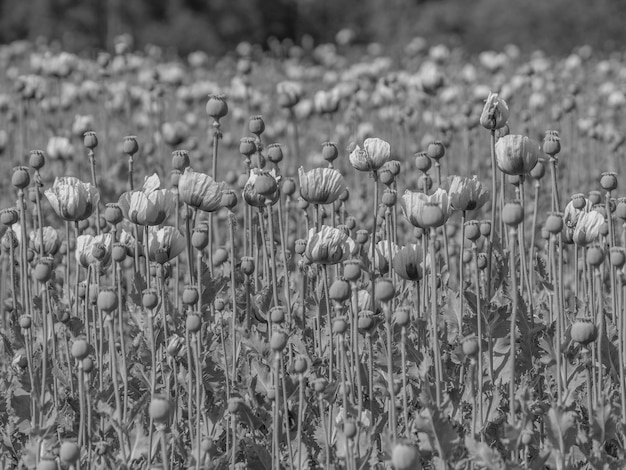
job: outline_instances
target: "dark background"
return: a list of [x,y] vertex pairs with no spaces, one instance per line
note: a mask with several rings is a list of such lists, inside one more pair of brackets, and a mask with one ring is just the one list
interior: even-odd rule
[[562,54],[570,52],[577,45],[588,44],[599,50],[620,50],[626,42],[626,2],[621,0],[0,0],[0,42],[43,37],[58,40],[65,49],[83,53],[112,47],[114,37],[121,33],[132,33],[137,48],[149,43],[165,47],[172,52],[183,54],[199,49],[217,55],[227,52],[241,40],[265,44],[270,37],[287,38],[299,43],[304,35],[310,35],[316,43],[332,41],[340,28],[349,27],[355,31],[357,44],[375,41],[392,48],[400,48],[416,35],[429,40],[464,46],[469,53],[487,49],[499,50],[508,43],[518,44],[524,52],[540,48],[549,53]]

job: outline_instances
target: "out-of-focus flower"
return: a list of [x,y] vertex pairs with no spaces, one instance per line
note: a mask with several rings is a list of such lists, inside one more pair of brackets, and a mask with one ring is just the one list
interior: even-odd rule
[[371,310],[372,306],[371,305],[371,296],[369,292],[365,289],[359,289],[357,293],[357,308],[359,312]]
[[148,256],[150,260],[162,264],[178,256],[186,248],[186,242],[184,236],[175,227],[169,226],[164,226],[159,228],[151,227],[148,232]]
[[414,245],[407,245],[398,250],[393,258],[392,263],[393,268],[396,274],[405,280],[414,281],[420,281],[423,275],[422,252]]
[[573,235],[573,240],[576,245],[581,246],[586,246],[596,241],[600,234],[600,227],[605,221],[604,217],[599,212],[592,210],[589,212],[582,212],[579,217]]
[[299,102],[303,95],[303,92],[301,84],[293,81],[283,81],[278,83],[276,87],[278,95],[278,101],[281,107],[290,108],[294,106]]
[[192,207],[199,209],[206,212],[213,212],[221,208],[222,195],[225,188],[224,184],[216,182],[211,176],[203,173],[196,172],[190,168],[186,168],[184,172],[179,179],[179,194],[181,201]]
[[72,124],[72,134],[77,137],[82,137],[88,131],[92,130],[94,127],[93,120],[93,116],[89,115],[75,115],[74,120]]
[[337,111],[339,106],[339,101],[340,101],[338,93],[334,90],[330,91],[320,90],[314,96],[314,105],[317,112],[321,114],[328,114],[333,113]]
[[422,67],[420,71],[420,82],[423,90],[430,95],[435,95],[440,88],[444,85],[444,76],[437,65],[431,62],[426,62]]
[[[42,228],[43,236],[43,255],[54,255],[57,251],[61,243],[59,237],[57,230],[50,226],[46,226]],[[34,230],[30,232],[29,237],[32,248],[39,254],[42,246],[41,242],[42,238],[39,230]]]
[[482,126],[489,130],[495,130],[504,127],[509,117],[509,109],[507,103],[496,93],[492,93],[490,92],[485,104],[480,118],[480,122]]
[[175,147],[179,145],[188,137],[189,131],[188,127],[185,123],[180,121],[174,122],[166,122],[162,124],[161,130],[161,134],[164,142],[170,146]]
[[299,173],[300,195],[308,202],[312,204],[330,204],[336,201],[339,196],[346,188],[345,180],[339,171],[329,168],[318,168],[305,172],[302,166],[297,173]]
[[[243,190],[243,199],[250,205],[256,207],[265,207],[268,203],[271,205],[275,204],[278,200],[280,194],[278,190],[278,185],[280,178],[273,169],[269,171],[265,171],[257,168],[252,168],[248,179]],[[260,183],[264,181],[266,178],[271,187],[270,191],[266,192],[264,189],[260,188]],[[259,184],[256,183],[260,180]],[[272,180],[274,180],[272,185]]]
[[455,175],[448,177],[448,195],[452,209],[462,211],[469,211],[478,209],[484,205],[489,199],[489,193],[483,186],[475,174],[472,178]]
[[[382,273],[387,272],[389,268],[389,263],[398,252],[399,248],[395,243],[388,240],[381,240],[376,243],[375,251],[375,265],[378,270]],[[373,262],[372,257],[371,248],[368,251],[368,257],[371,264]]]
[[113,236],[109,233],[94,236],[87,234],[79,236],[76,241],[76,253],[75,251],[76,260],[85,268],[97,261],[99,262],[101,267],[105,267],[109,265],[111,261],[111,253],[113,242]]
[[581,193],[573,196],[566,206],[562,216],[563,224],[563,229],[562,234],[566,243],[573,243],[573,239],[574,231],[577,225],[580,215],[583,213],[589,212],[592,208],[592,202],[586,198]]
[[390,158],[390,144],[382,139],[376,138],[369,138],[364,141],[364,145],[363,149],[357,145],[352,151],[349,156],[350,164],[356,169],[360,171],[375,171],[382,167]]
[[426,195],[425,193],[406,190],[401,199],[401,205],[403,213],[412,225],[425,229],[432,227],[429,220],[425,216],[429,204],[436,204],[441,209],[442,217],[435,226],[439,226],[444,224],[450,216],[452,210],[447,192],[443,188],[439,188],[431,195]]
[[538,143],[530,139],[526,136],[509,134],[499,139],[495,147],[498,168],[507,175],[525,175],[533,169],[537,162],[540,155],[540,147]]
[[346,258],[353,251],[355,244],[345,232],[339,229],[323,225],[318,233],[313,227],[309,230],[305,252],[304,254],[309,261],[322,264],[335,264],[340,262]]
[[52,207],[59,217],[67,221],[76,221],[83,220],[89,217],[95,209],[100,199],[100,195],[97,189],[90,183],[85,183],[74,177],[57,177],[52,187],[44,192],[45,195]]
[[54,136],[50,138],[50,139],[46,148],[46,152],[49,157],[54,160],[69,160],[74,156],[75,150],[69,139],[65,137]]
[[120,197],[118,203],[122,212],[127,219],[135,224],[147,226],[160,225],[165,221],[175,206],[175,195],[171,190],[159,189],[160,185],[160,181],[157,175],[153,174],[152,176],[146,179],[142,190],[130,191],[123,193]]

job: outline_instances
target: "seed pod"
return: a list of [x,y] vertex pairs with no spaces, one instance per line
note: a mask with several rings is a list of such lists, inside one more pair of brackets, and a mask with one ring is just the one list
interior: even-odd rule
[[393,446],[391,459],[392,465],[395,470],[411,470],[417,468],[419,457],[419,450],[413,445],[402,443],[398,443]]
[[270,346],[273,352],[280,352],[284,349],[287,344],[288,338],[286,334],[282,331],[274,331],[270,339]]
[[505,224],[511,227],[515,227],[521,223],[524,217],[524,212],[523,207],[519,201],[513,201],[506,204],[505,205],[502,211],[502,219]]
[[99,310],[109,313],[116,309],[118,305],[118,297],[116,291],[112,288],[108,287],[100,288],[100,291],[98,295],[97,304]]
[[351,295],[351,287],[349,282],[344,279],[338,278],[331,285],[329,291],[329,298],[334,301],[339,302],[343,302],[349,299]]
[[66,441],[61,444],[59,452],[59,456],[62,463],[66,465],[72,465],[76,463],[80,457],[80,447],[74,442],[70,441]]
[[29,166],[36,170],[41,169],[45,164],[45,153],[41,150],[31,150],[29,156]]
[[571,328],[571,336],[573,340],[585,346],[595,341],[597,337],[597,327],[591,318],[578,318],[573,324]]
[[98,143],[97,134],[93,131],[88,131],[83,134],[83,142],[85,147],[91,150],[92,150],[97,147]]
[[465,222],[464,226],[465,236],[468,240],[472,241],[476,241],[481,235],[480,230],[480,226],[479,222],[475,220]]
[[431,160],[426,152],[420,152],[415,155],[415,161],[417,169],[424,173],[428,172],[432,165],[432,161]]
[[390,301],[395,295],[395,288],[393,283],[390,279],[384,278],[376,280],[375,291],[376,298],[383,302]]
[[170,416],[171,408],[171,404],[169,400],[165,398],[161,397],[153,397],[150,403],[149,408],[149,415],[152,420],[157,423],[164,423],[168,421]]
[[249,118],[248,128],[251,133],[259,136],[264,132],[265,128],[265,124],[261,115],[256,115]]
[[194,313],[192,313],[187,315],[186,322],[186,329],[191,333],[196,333],[200,331],[201,325],[202,324],[200,316]]
[[27,187],[30,183],[30,176],[28,171],[28,167],[22,166],[17,167],[13,168],[13,172],[11,180],[12,185],[19,189],[23,189]]
[[216,121],[218,121],[228,113],[228,107],[225,95],[217,94],[218,95],[212,94],[214,95],[209,95],[208,100],[206,106],[206,111],[208,115],[212,117]]
[[613,172],[603,172],[601,175],[600,186],[606,191],[612,191],[616,189],[618,184],[617,179],[617,173]]
[[126,136],[125,138],[124,136],[123,147],[123,152],[128,155],[132,157],[138,150],[138,144],[136,138],[136,136]]
[[76,339],[72,345],[71,352],[72,356],[77,359],[80,360],[84,359],[89,353],[89,343],[84,339]]
[[183,291],[182,300],[185,305],[193,305],[197,303],[199,298],[199,294],[196,285],[186,285]]

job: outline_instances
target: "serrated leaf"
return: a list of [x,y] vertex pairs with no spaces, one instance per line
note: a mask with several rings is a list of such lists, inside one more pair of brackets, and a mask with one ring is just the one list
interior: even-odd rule
[[473,463],[483,468],[490,470],[502,470],[506,468],[501,456],[497,451],[493,449],[483,442],[479,442],[468,436],[465,439],[465,445],[472,458]]

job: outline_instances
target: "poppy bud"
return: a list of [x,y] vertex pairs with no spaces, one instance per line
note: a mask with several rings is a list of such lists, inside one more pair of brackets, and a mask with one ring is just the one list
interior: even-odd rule
[[22,315],[19,320],[20,328],[25,329],[30,329],[32,324],[32,320],[30,316],[26,315]]
[[573,340],[585,346],[595,341],[597,337],[597,327],[591,318],[578,318],[573,324],[571,328],[571,336]]
[[107,287],[100,289],[97,300],[97,305],[99,310],[109,313],[116,309],[118,305],[118,299],[117,294],[114,289]]
[[123,146],[123,152],[128,155],[132,157],[138,150],[138,145],[136,136],[126,136],[124,137]]
[[206,111],[208,115],[212,117],[216,121],[218,121],[228,113],[228,107],[225,95],[209,95],[209,97],[206,106]]
[[329,289],[329,298],[334,301],[339,302],[343,302],[349,299],[351,295],[351,287],[349,282],[345,279],[337,278],[331,285]]
[[294,364],[294,371],[299,374],[304,374],[308,368],[308,364],[306,359],[304,356],[300,356],[295,359]]
[[44,166],[45,162],[45,153],[41,150],[31,150],[29,157],[29,166],[36,170],[40,169]]
[[81,360],[85,358],[89,353],[89,346],[88,342],[84,339],[76,339],[72,345],[71,349],[71,353],[74,358]]
[[187,316],[186,321],[186,329],[191,333],[196,333],[200,331],[201,325],[201,319],[199,315],[194,313],[192,313]]
[[284,322],[285,318],[285,309],[280,306],[276,306],[271,308],[269,313],[271,322],[275,324],[281,324]]
[[226,306],[226,303],[223,298],[219,297],[218,297],[214,300],[214,304],[213,302],[216,311],[220,312],[223,311]]
[[496,130],[505,126],[509,116],[509,109],[507,103],[495,93],[490,92],[480,117],[480,122],[483,127],[489,130]]
[[531,177],[537,180],[539,180],[544,177],[545,172],[545,168],[544,159],[542,158],[538,158],[538,160],[536,164],[533,169],[529,173]]
[[255,266],[253,258],[248,256],[246,256],[241,258],[241,269],[244,274],[248,276],[254,273]]
[[288,338],[285,332],[281,331],[274,331],[270,339],[270,346],[273,352],[280,352],[284,349],[287,344]]

